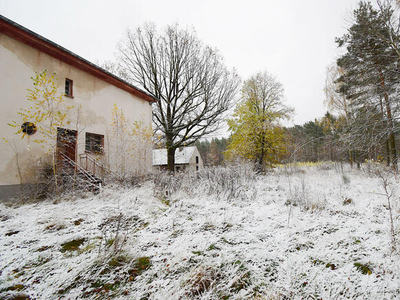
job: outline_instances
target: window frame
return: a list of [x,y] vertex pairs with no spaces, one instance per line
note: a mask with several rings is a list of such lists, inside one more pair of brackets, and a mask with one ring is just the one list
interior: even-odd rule
[[[66,78],[65,81],[65,96],[72,98],[73,98],[73,80],[69,79],[70,78]],[[68,84],[68,91],[67,88],[67,82]]]
[[85,134],[85,153],[102,154],[104,154],[104,135],[95,133],[87,132]]

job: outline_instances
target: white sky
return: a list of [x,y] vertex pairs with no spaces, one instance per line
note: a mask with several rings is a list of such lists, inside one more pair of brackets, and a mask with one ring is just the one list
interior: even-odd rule
[[117,42],[124,36],[128,28],[133,30],[147,22],[154,22],[159,28],[177,22],[183,27],[194,28],[202,41],[219,50],[229,68],[235,68],[243,80],[260,71],[266,70],[277,77],[284,87],[287,104],[295,108],[294,124],[301,124],[323,116],[327,109],[323,106],[324,94],[323,90],[327,66],[334,62],[338,54],[334,39],[345,34],[353,9],[357,6],[358,0],[249,0],[243,1],[229,0],[142,0],[70,0],[66,1],[46,0],[0,0],[0,14],[41,35],[91,61],[97,63],[107,60],[113,60]]

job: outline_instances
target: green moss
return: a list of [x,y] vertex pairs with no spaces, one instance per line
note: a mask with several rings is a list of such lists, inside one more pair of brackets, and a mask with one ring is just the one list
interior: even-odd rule
[[104,298],[105,292],[107,295],[107,299],[110,299],[116,296],[116,291],[119,291],[121,285],[121,281],[116,281],[111,283],[109,282],[104,282],[100,280],[95,280],[97,281],[92,281],[90,285],[91,289],[90,290],[83,293],[82,297],[84,298],[101,299],[106,299]]
[[337,268],[337,266],[333,263],[328,262],[328,263],[323,261],[319,259],[311,259],[313,265],[325,265],[325,269],[326,268],[333,270],[336,270]]
[[224,237],[223,236],[221,240],[225,243],[231,245],[235,245],[236,243],[229,241]]
[[314,265],[324,265],[327,263],[319,259],[313,259],[311,258],[313,266]]
[[20,291],[26,288],[25,287],[25,286],[21,284],[17,284],[12,286],[11,286],[5,289],[7,291]]
[[61,244],[61,248],[60,252],[64,253],[65,252],[70,251],[74,251],[79,249],[79,248],[86,240],[85,238],[81,238],[81,239],[72,240],[72,241]]
[[138,276],[151,267],[151,261],[149,257],[141,257],[137,259],[134,262],[133,267],[127,272],[132,276],[132,280],[133,279]]
[[96,247],[97,243],[89,243],[87,246],[81,249],[78,249],[79,253],[87,252],[90,251]]
[[214,244],[211,244],[207,250],[210,251],[215,250],[219,250],[221,249]]
[[108,262],[108,266],[114,268],[123,266],[127,264],[129,260],[129,258],[125,256],[121,255],[122,256],[118,256],[111,258]]
[[290,248],[291,249],[286,250],[291,253],[298,251],[304,251],[309,249],[313,249],[314,248],[314,244],[311,242],[306,242],[308,243],[301,244],[297,244]]
[[205,223],[202,227],[202,230],[207,231],[211,231],[215,230],[215,226],[214,225],[209,223]]
[[29,295],[25,294],[17,293],[19,294],[14,294],[10,297],[12,298],[7,298],[5,299],[16,300],[27,300],[31,299]]
[[184,231],[180,229],[181,230],[178,230],[174,231],[171,235],[172,238],[176,238],[181,235],[182,235]]
[[362,264],[357,262],[355,263],[354,264],[354,265],[360,273],[361,272],[364,275],[371,275],[372,273],[371,267],[366,264]]
[[170,206],[170,200],[161,200],[161,204],[162,203],[167,206]]
[[110,239],[106,241],[106,246],[109,247],[110,247],[114,244],[115,240],[114,238]]
[[337,268],[338,267],[334,264],[332,263],[328,263],[324,266],[327,268],[330,268],[332,270],[336,270]]

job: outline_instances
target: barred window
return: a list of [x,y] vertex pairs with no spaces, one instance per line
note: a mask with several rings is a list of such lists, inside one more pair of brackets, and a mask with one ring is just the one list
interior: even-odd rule
[[85,146],[86,153],[87,152],[98,153],[100,154],[104,152],[103,150],[104,146],[104,135],[97,134],[91,133],[86,133]]

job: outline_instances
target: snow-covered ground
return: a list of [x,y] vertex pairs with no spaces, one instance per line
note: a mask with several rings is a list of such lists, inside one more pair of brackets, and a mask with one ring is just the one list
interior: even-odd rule
[[[80,198],[66,196],[61,199],[17,206],[0,205],[0,298],[18,296],[33,299],[249,299],[400,299],[400,257],[392,247],[400,248],[400,242],[393,243],[387,197],[381,183],[387,179],[389,190],[398,188],[395,179],[385,175],[381,178],[364,166],[362,171],[347,167],[343,171],[334,163],[312,166],[278,168],[265,175],[255,175],[244,166],[236,168],[208,170],[198,174],[170,176],[159,175],[137,188],[107,187],[98,194]],[[395,230],[399,241],[400,192],[394,191],[391,201]]]

